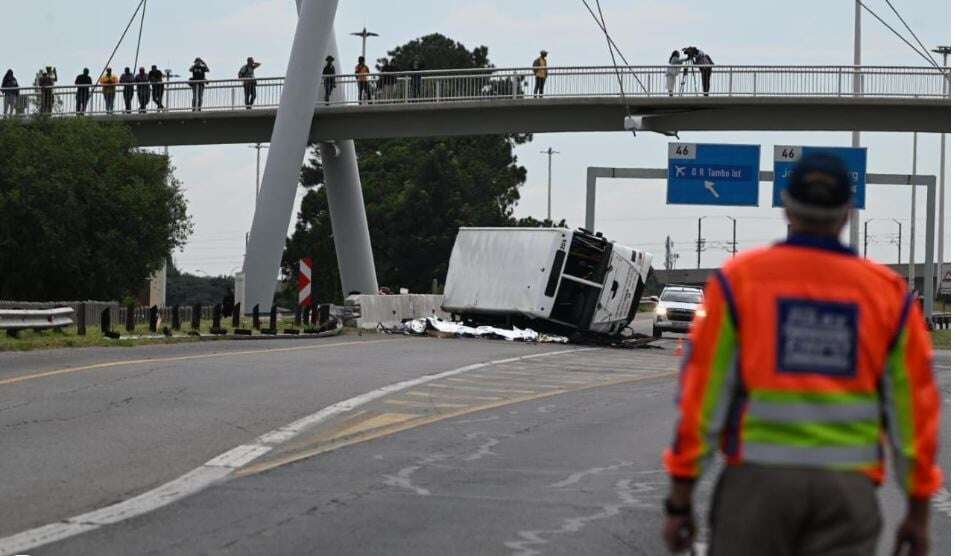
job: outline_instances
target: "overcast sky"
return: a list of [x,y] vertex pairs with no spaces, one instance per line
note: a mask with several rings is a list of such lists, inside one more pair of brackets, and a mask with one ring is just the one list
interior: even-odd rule
[[[665,64],[671,50],[691,44],[704,48],[718,64],[848,64],[852,63],[853,1],[849,0],[803,0],[799,2],[768,2],[753,0],[602,0],[611,34],[632,64]],[[341,59],[352,61],[360,52],[360,39],[346,34],[365,27],[382,35],[369,41],[368,57],[373,60],[397,45],[431,32],[441,32],[469,46],[486,45],[495,66],[528,66],[541,47],[550,51],[550,65],[609,65],[605,40],[579,0],[470,1],[441,0],[340,0],[336,21]],[[262,62],[259,76],[284,75],[295,25],[294,0],[150,0],[142,40],[141,65],[156,64],[182,74],[197,55],[208,61],[213,79],[232,78],[248,55]],[[676,267],[695,266],[696,217],[716,214],[704,222],[703,234],[711,243],[731,240],[731,223],[721,215],[737,216],[742,248],[767,243],[785,234],[779,209],[771,209],[771,184],[762,184],[761,208],[666,207],[663,181],[602,180],[598,194],[597,227],[611,238],[653,252],[661,265],[664,237],[671,234],[681,257]],[[178,267],[191,272],[229,274],[240,268],[254,203],[255,151],[245,145],[171,148],[170,153],[185,188],[196,231],[185,250],[174,254]],[[4,28],[0,37],[0,68],[12,67],[25,84],[40,66],[57,65],[62,80],[89,66],[96,73],[113,48],[139,0],[98,0],[91,2],[32,0],[4,3]],[[573,226],[583,225],[586,166],[665,167],[667,138],[650,134],[584,133],[536,135],[533,142],[518,149],[519,163],[529,168],[518,215],[546,216],[546,156],[538,152],[550,146],[561,152],[553,160],[553,213]],[[693,133],[680,134],[683,141],[761,144],[763,170],[770,170],[773,144],[850,145],[850,133]],[[944,0],[893,3],[928,47],[950,43],[950,1]],[[865,133],[861,144],[868,147],[868,173],[911,173],[912,134]],[[863,63],[873,65],[924,65],[923,61],[867,13],[863,19]],[[903,258],[907,261],[909,190],[894,186],[871,186],[863,218],[896,218],[904,222]],[[897,248],[888,242],[896,232],[896,224],[881,219],[870,224],[870,256],[893,263]],[[939,167],[939,134],[919,136],[918,172],[936,174]],[[118,51],[114,66],[132,65],[136,41],[132,32]],[[882,0],[865,0],[868,5],[898,29],[904,29]],[[716,266],[728,253],[715,247],[703,252],[703,266]],[[924,235],[923,192],[919,197],[918,236]],[[916,255],[923,260],[920,236]]]

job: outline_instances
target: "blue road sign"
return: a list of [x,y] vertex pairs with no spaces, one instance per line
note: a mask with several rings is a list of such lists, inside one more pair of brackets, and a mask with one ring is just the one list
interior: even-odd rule
[[668,175],[667,204],[746,206],[757,206],[759,190],[759,169],[760,147],[756,145],[742,145],[670,143],[668,147]]
[[774,170],[773,207],[782,207],[781,192],[788,187],[790,172],[796,161],[805,155],[823,153],[839,157],[845,164],[852,178],[853,200],[855,208],[861,209],[865,208],[866,192],[866,164],[867,148],[839,147],[781,146],[775,146],[774,153]]

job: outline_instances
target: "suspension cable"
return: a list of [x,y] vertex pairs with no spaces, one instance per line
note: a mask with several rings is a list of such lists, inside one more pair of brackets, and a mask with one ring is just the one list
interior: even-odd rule
[[109,68],[115,55],[122,43],[141,8],[144,10],[146,0],[140,0],[140,1],[115,46],[105,64],[98,77],[90,89],[90,94],[94,93],[107,69]]
[[943,71],[939,64],[934,59],[929,50],[925,46],[918,36],[908,24],[891,2],[891,0],[885,0],[887,4],[921,48],[923,52],[937,69]]
[[144,25],[144,21],[146,13],[146,0],[142,0],[142,13],[139,30],[134,64],[133,69],[134,72],[137,71],[141,44],[142,40],[142,36]]
[[[625,103],[625,91],[622,76],[617,63],[616,57],[609,39],[609,33],[604,31],[604,34],[607,39],[607,47],[609,51],[614,68],[615,73],[619,84],[621,101],[622,99]],[[596,4],[602,29],[606,29],[606,25],[603,13],[601,7],[600,0],[596,0]],[[627,112],[629,112],[628,102],[627,105]]]
[[[600,19],[590,6],[586,0],[581,0],[583,4],[587,9],[594,20],[606,37],[609,43],[626,66],[631,66],[625,57],[615,42],[609,34],[605,24],[600,21]],[[630,72],[636,81],[647,95],[650,94],[648,90],[635,72],[630,69]]]
[[871,9],[861,0],[856,0],[861,7],[863,8],[876,19],[885,27],[898,37],[902,41],[906,44],[917,54],[929,62],[933,66],[937,66],[936,62],[930,57],[926,56],[916,47],[912,44],[890,25]]

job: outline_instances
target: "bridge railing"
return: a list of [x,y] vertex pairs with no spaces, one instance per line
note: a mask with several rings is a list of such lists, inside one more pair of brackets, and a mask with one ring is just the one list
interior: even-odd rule
[[[546,98],[620,97],[622,92],[628,97],[735,97],[739,96],[776,97],[950,98],[950,69],[939,70],[928,67],[846,66],[714,66],[560,67],[549,67],[542,94],[534,94],[537,77],[534,68],[489,68],[368,74],[366,81],[353,74],[339,74],[331,81],[323,79],[316,106],[354,106],[366,104],[433,103],[485,100],[523,100],[528,102]],[[238,79],[199,82],[179,81],[162,83],[162,111],[235,111],[278,107],[285,78],[259,78],[253,82]],[[56,86],[51,88],[21,87],[16,98],[5,90],[4,101],[10,105],[4,114],[25,115],[47,112],[55,116],[76,115],[81,98],[77,86]],[[161,111],[153,98],[155,89],[145,84],[116,86],[114,114]],[[91,87],[86,114],[106,114],[106,100],[102,86]],[[860,79],[863,91],[857,95],[851,91],[854,79]],[[329,98],[325,103],[325,87],[333,84]],[[708,94],[703,84],[707,76],[710,82]],[[247,92],[256,96],[249,105]],[[195,104],[201,92],[201,108]],[[130,110],[126,110],[126,97],[130,99]]]

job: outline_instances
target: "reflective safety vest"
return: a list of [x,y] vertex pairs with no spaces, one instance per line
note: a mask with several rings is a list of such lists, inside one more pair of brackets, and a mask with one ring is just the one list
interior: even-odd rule
[[795,235],[782,244],[741,254],[709,279],[704,296],[704,313],[692,325],[689,348],[681,371],[678,401],[680,416],[672,446],[665,451],[663,459],[671,476],[696,479],[717,446],[725,455],[729,464],[746,463],[830,468],[863,472],[879,484],[883,479],[882,438],[891,446],[901,487],[911,496],[928,497],[940,486],[941,473],[935,462],[940,402],[933,376],[931,343],[920,309],[903,280],[889,269],[860,258],[834,239]]

